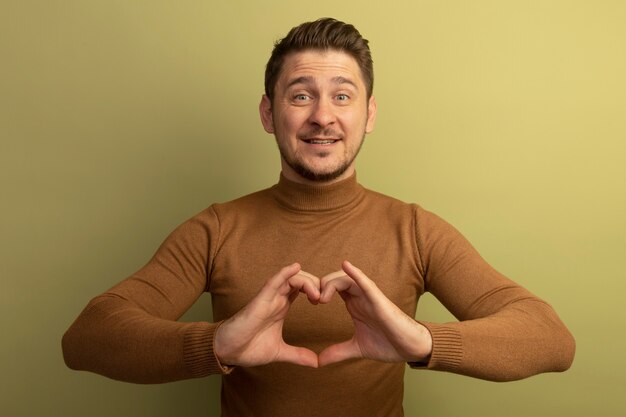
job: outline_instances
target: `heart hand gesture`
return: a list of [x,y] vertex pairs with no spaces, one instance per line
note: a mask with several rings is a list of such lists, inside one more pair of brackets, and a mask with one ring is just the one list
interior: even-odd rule
[[[388,362],[417,361],[427,361],[432,348],[432,340],[429,331],[394,305],[364,273],[346,261],[342,266],[343,270],[332,273],[320,279],[301,270],[297,263],[286,267],[268,281],[254,299],[240,311],[219,327],[215,336],[214,346],[216,354],[224,365],[253,366],[276,362],[289,362],[300,365],[314,367],[322,366],[353,358],[364,358]],[[290,306],[300,292],[305,293],[312,304],[324,304],[330,302],[335,291],[341,296],[353,320],[355,331],[352,339],[327,347],[318,355],[311,350],[286,344],[282,336],[282,328]]]
[[339,272],[327,275],[321,281],[322,291],[319,303],[328,303],[335,292],[339,293],[346,305],[347,310],[351,316],[355,327],[354,335],[350,340],[327,347],[319,355],[319,366],[322,366],[353,358],[364,358],[387,362],[427,362],[432,349],[432,339],[429,331],[423,326],[407,315],[384,295],[380,289],[362,271],[346,261],[342,266],[344,273]]
[[243,366],[253,366],[276,362],[289,362],[305,366],[318,367],[318,358],[316,353],[308,349],[289,345],[284,342],[282,334],[283,324],[292,303],[301,291],[305,293],[311,303],[317,304],[320,296],[320,279],[302,271],[299,264],[293,264],[284,268],[269,280],[255,297],[241,310],[218,327],[214,340],[214,352],[223,364]]

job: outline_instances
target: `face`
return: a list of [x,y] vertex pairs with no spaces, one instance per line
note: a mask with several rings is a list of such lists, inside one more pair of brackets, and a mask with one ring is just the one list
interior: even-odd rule
[[334,182],[347,178],[354,172],[355,160],[366,134],[373,130],[376,114],[376,104],[374,98],[367,99],[366,87],[356,60],[348,54],[336,50],[322,51],[309,50],[290,54],[286,57],[275,87],[273,103],[267,96],[263,97],[260,106],[261,119],[266,132],[274,134],[280,151],[283,175],[294,181],[307,183]]

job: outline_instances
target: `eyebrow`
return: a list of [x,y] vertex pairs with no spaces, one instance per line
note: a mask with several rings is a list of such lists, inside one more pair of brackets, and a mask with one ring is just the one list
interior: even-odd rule
[[[308,85],[314,83],[314,78],[311,76],[303,76],[292,79],[288,84],[287,89],[295,85],[301,84]],[[352,86],[357,89],[358,89],[357,85],[353,81],[348,78],[341,76],[336,76],[331,79],[332,82],[339,85],[344,84],[348,84]]]

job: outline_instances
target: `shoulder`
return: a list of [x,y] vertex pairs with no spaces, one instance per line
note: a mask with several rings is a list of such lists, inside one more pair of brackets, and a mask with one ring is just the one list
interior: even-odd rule
[[365,189],[365,201],[368,208],[386,212],[388,216],[400,215],[405,216],[409,216],[415,224],[415,227],[426,229],[441,226],[447,223],[439,216],[423,207],[420,203],[412,202],[406,202],[397,198],[373,190]]
[[206,209],[214,213],[218,218],[218,219],[231,214],[239,214],[253,212],[257,212],[273,204],[273,199],[271,195],[272,186],[237,198],[226,202],[215,203]]
[[458,236],[459,233],[457,229],[437,214],[423,207],[420,203],[410,202],[406,202],[396,198],[373,190],[365,189],[366,201],[369,209],[372,209],[389,217],[395,217],[400,216],[411,221],[417,235],[418,240],[425,240],[439,238],[443,237],[447,238]]
[[238,212],[240,213],[248,208],[258,207],[264,201],[268,200],[268,188],[242,196],[232,200],[225,202],[214,203],[198,212],[185,220],[176,227],[174,232],[187,232],[219,228],[222,217],[226,216],[232,212]]
[[394,197],[375,191],[365,188],[364,201],[368,206],[386,210],[391,210],[390,213],[407,212],[412,212],[417,205],[412,203],[408,203]]
[[218,247],[229,230],[242,224],[242,218],[252,222],[259,221],[253,217],[251,213],[264,213],[262,201],[267,200],[267,190],[261,190],[224,203],[214,203],[178,224],[163,242],[162,246],[169,247],[205,248],[213,246]]

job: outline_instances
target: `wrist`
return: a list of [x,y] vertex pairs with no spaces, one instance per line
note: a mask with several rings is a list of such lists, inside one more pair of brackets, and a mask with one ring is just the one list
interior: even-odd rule
[[233,366],[230,362],[227,357],[227,353],[224,347],[224,330],[226,330],[227,325],[225,321],[219,323],[215,331],[213,341],[213,353],[218,362],[222,367],[227,368]]
[[414,348],[415,348],[407,362],[412,363],[423,364],[427,364],[430,360],[432,354],[433,344],[433,339],[431,334],[428,328],[418,322],[415,322],[418,327],[417,333],[418,335],[418,339],[416,343],[414,343]]

